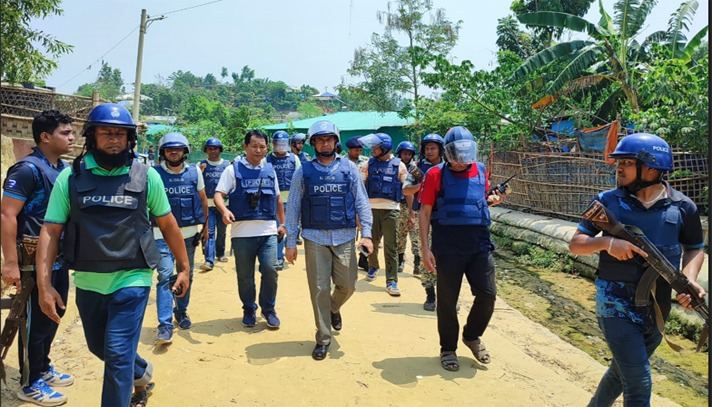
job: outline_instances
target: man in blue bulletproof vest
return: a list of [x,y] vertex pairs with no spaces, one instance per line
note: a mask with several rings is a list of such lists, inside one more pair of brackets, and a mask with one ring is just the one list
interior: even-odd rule
[[[441,367],[449,371],[459,371],[459,363],[456,353],[459,330],[457,307],[463,276],[467,278],[475,298],[462,331],[463,342],[473,353],[476,360],[484,364],[490,363],[490,356],[481,339],[493,314],[496,297],[495,266],[492,253],[494,247],[488,228],[491,222],[489,207],[502,203],[506,196],[498,191],[488,195],[488,183],[484,164],[477,161],[477,144],[471,132],[460,125],[449,129],[444,138],[446,163],[432,167],[426,172],[420,194],[421,204],[419,214],[422,260],[425,267],[437,276],[437,312]],[[426,244],[432,224],[431,246]]]
[[[420,144],[419,155],[419,159],[417,163],[418,168],[423,175],[432,167],[444,162],[444,140],[439,134],[431,133],[423,137]],[[426,299],[423,305],[424,310],[429,311],[435,311],[436,307],[436,295],[435,291],[436,281],[436,275],[428,271],[417,256],[414,266],[414,274],[420,277],[422,286],[425,290],[426,295]],[[420,198],[418,194],[421,187],[422,179],[418,180],[413,175],[409,174],[404,185],[404,194],[414,193],[416,194],[413,200],[413,211],[417,214],[420,208]]]
[[[173,316],[180,329],[189,329],[192,323],[187,313],[192,285],[195,250],[201,238],[205,238],[208,232],[207,224],[208,204],[202,172],[195,166],[185,162],[190,151],[189,143],[184,135],[174,132],[164,135],[159,142],[159,155],[162,163],[154,167],[162,179],[173,215],[178,223],[188,257],[190,270],[189,275],[191,286],[183,297],[174,299],[169,286],[169,280],[173,274],[176,259],[168,246],[161,231],[154,222],[154,237],[162,259],[158,266],[158,280],[156,286],[156,299],[158,324],[158,333],[155,341],[156,345],[166,345],[172,343],[173,329]],[[197,235],[202,232],[202,236]]]
[[363,147],[371,149],[372,157],[360,166],[361,175],[366,187],[370,202],[373,218],[372,236],[374,244],[374,251],[368,257],[369,269],[366,279],[373,282],[379,268],[378,247],[382,237],[384,241],[383,245],[386,270],[386,292],[392,296],[400,296],[400,291],[397,284],[398,280],[398,269],[397,238],[396,231],[398,222],[403,183],[405,182],[408,172],[405,165],[391,153],[393,147],[391,137],[384,133],[377,133],[358,138]]
[[51,270],[57,254],[60,238],[64,232],[63,254],[69,268],[74,270],[74,283],[76,287],[76,303],[89,350],[104,362],[104,370],[101,406],[146,405],[147,390],[153,371],[152,365],[136,353],[154,270],[161,258],[153,238],[149,216],[153,215],[177,261],[178,273],[173,289],[178,297],[182,297],[190,286],[188,257],[159,175],[154,169],[133,159],[137,138],[136,127],[128,111],[122,105],[106,103],[91,109],[83,130],[86,152],[75,159],[72,166],[63,170],[56,179],[40,234],[37,252],[37,280],[42,311],[57,324],[61,320],[56,308],[64,309],[64,301],[51,284]]
[[[282,202],[287,202],[289,197],[291,183],[293,174],[297,168],[301,167],[301,160],[295,155],[289,151],[289,136],[287,132],[283,131],[276,131],[272,138],[273,152],[266,157],[267,162],[273,165],[278,181]],[[282,270],[284,267],[284,252],[285,242],[282,237],[278,237],[277,258],[277,270]]]
[[302,163],[306,161],[310,161],[309,155],[305,152],[303,150],[306,138],[306,135],[303,133],[295,133],[290,137],[291,152],[299,158]]
[[[2,280],[9,285],[17,285],[18,295],[22,289],[20,272],[35,274],[34,247],[27,247],[28,250],[17,251],[30,241],[23,242],[23,236],[38,237],[43,223],[51,190],[58,175],[67,165],[59,156],[71,152],[74,141],[73,118],[54,110],[44,111],[32,120],[32,133],[36,146],[31,154],[21,159],[8,169],[1,206],[2,249],[4,258]],[[27,336],[26,344],[22,339],[23,335],[18,335],[18,353],[22,388],[17,394],[19,399],[41,405],[56,405],[66,401],[68,397],[52,388],[72,385],[74,379],[71,375],[57,371],[50,363],[49,355],[58,326],[41,311],[38,299],[38,287],[34,285],[29,298]],[[51,283],[66,304],[69,286],[68,270],[61,256],[53,262]],[[64,315],[64,309],[58,309],[59,316]]]
[[218,138],[210,138],[203,144],[203,152],[207,154],[207,160],[202,160],[199,165],[202,172],[205,183],[205,192],[208,199],[208,237],[205,246],[205,263],[199,267],[204,271],[209,271],[213,269],[216,260],[222,262],[227,262],[228,258],[225,256],[226,248],[225,242],[226,236],[226,225],[222,221],[222,217],[215,206],[213,199],[219,179],[224,169],[230,165],[230,161],[222,159],[223,146],[221,142]]
[[[316,121],[308,130],[309,143],[316,149],[316,159],[305,163],[295,172],[289,202],[290,211],[287,222],[287,260],[293,264],[297,257],[295,232],[301,219],[304,239],[307,277],[317,330],[315,347],[312,353],[313,360],[321,360],[325,358],[332,339],[331,328],[338,331],[342,328],[341,308],[354,292],[357,277],[356,252],[356,223],[357,215],[361,225],[362,237],[359,244],[368,254],[374,249],[371,239],[371,213],[367,195],[356,166],[347,159],[336,154],[336,142],[339,138],[339,129],[330,121]],[[335,287],[332,294],[332,279]]]
[[[254,327],[256,323],[256,311],[255,262],[259,259],[259,271],[261,275],[259,298],[259,305],[262,310],[261,314],[269,328],[278,329],[281,323],[275,311],[278,275],[276,268],[277,260],[277,236],[286,234],[284,208],[274,167],[264,159],[268,150],[268,136],[260,130],[253,130],[246,133],[244,144],[245,155],[238,159],[224,171],[217,186],[214,201],[226,224],[231,224],[232,247],[235,257],[239,298],[243,305],[243,315],[242,324],[246,327]],[[229,198],[229,205],[225,205],[225,198]]]
[[[634,302],[637,287],[647,267],[644,257],[648,255],[629,241],[616,238],[606,232],[597,237],[599,231],[590,221],[582,220],[569,245],[572,254],[580,255],[599,254],[596,284],[596,312],[599,324],[613,356],[610,366],[602,378],[589,406],[610,406],[622,393],[625,405],[637,406],[650,405],[652,381],[649,359],[664,337],[657,327],[663,325],[671,309],[671,286],[661,278],[657,279],[654,299],[648,307],[637,307]],[[669,261],[686,275],[701,298],[707,293],[696,281],[704,260],[702,227],[697,207],[690,199],[663,180],[663,174],[673,170],[672,150],[666,141],[653,134],[637,133],[623,137],[610,157],[616,159],[617,188],[599,193],[596,198],[623,224],[638,227]],[[677,300],[681,305],[690,309],[690,295],[678,293]],[[661,322],[656,315],[655,301],[659,307]]]

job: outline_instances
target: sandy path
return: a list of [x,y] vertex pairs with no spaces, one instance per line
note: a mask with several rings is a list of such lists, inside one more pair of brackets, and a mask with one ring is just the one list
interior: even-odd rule
[[[531,321],[499,299],[491,324],[483,339],[492,355],[492,364],[480,365],[463,345],[459,350],[461,368],[459,372],[447,372],[441,368],[437,357],[439,349],[435,314],[423,310],[424,293],[410,266],[400,276],[401,297],[393,298],[386,293],[383,269],[374,282],[366,282],[360,270],[357,291],[342,311],[345,327],[336,336],[326,360],[318,362],[311,359],[315,330],[304,270],[304,257],[300,246],[298,262],[280,273],[277,308],[283,326],[277,331],[268,330],[260,317],[255,328],[243,328],[233,260],[220,264],[210,273],[196,272],[189,313],[193,322],[191,330],[175,331],[173,344],[166,348],[153,347],[157,326],[155,301],[152,291],[138,351],[154,364],[156,387],[149,401],[150,406],[314,406],[464,406],[585,406],[605,368],[595,360]],[[91,406],[100,404],[103,364],[87,351],[71,291],[69,310],[63,321],[52,354],[54,365],[77,376],[75,384],[63,390],[70,397],[69,406]],[[6,359],[11,386],[2,385],[2,406],[25,406],[15,398],[18,380],[16,356],[14,348]],[[462,323],[472,297],[462,295],[460,317]],[[669,401],[653,395],[653,406],[675,406]],[[202,256],[197,254],[196,264],[201,264]],[[470,293],[465,281],[462,292]]]

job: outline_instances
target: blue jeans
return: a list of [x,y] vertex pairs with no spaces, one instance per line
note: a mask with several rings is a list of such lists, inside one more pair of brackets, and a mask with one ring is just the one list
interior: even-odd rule
[[259,298],[259,305],[264,313],[275,309],[278,274],[276,269],[277,239],[276,235],[263,236],[240,238],[232,238],[232,246],[235,258],[239,296],[243,304],[243,310],[256,309],[255,263],[259,259],[259,271],[261,275],[261,280]]
[[205,250],[205,261],[214,265],[216,257],[223,257],[225,253],[226,225],[222,220],[222,216],[216,207],[208,207],[208,238]]
[[626,318],[598,318],[599,324],[609,347],[613,355],[613,361],[601,380],[595,393],[589,404],[590,407],[611,406],[619,395],[623,393],[625,407],[650,406],[650,400],[652,389],[651,371],[649,362],[649,358],[661,342],[662,334],[653,326],[646,329]]
[[175,308],[173,302],[173,295],[170,287],[168,283],[169,278],[174,274],[175,258],[168,247],[167,243],[162,239],[156,240],[156,244],[161,255],[161,259],[157,267],[158,275],[158,281],[156,285],[156,294],[157,314],[159,323],[159,327],[168,326],[173,329],[172,318],[172,313],[186,313],[189,304],[193,278],[195,248],[192,244],[193,236],[184,240],[188,256],[190,271],[190,285],[185,296],[176,299]]
[[142,323],[151,287],[126,287],[109,294],[102,294],[92,291],[76,288],[76,303],[82,322],[85,337],[90,351],[104,362],[104,370],[101,406],[129,406],[134,386],[134,381],[143,378],[146,373],[147,362],[136,353],[141,331]]

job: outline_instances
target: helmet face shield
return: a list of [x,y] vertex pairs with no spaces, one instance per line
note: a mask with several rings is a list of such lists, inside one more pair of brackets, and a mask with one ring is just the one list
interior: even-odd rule
[[273,151],[279,153],[285,153],[289,151],[289,140],[287,139],[273,139]]
[[477,144],[474,140],[463,139],[451,142],[445,145],[445,156],[449,163],[471,164],[477,162],[477,155],[478,151]]

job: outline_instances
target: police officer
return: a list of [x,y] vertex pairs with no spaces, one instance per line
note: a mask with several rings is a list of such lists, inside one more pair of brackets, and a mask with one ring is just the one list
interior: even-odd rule
[[213,269],[216,260],[222,262],[227,262],[228,258],[225,256],[226,248],[225,242],[226,236],[226,225],[222,222],[222,218],[214,203],[213,198],[217,184],[221,175],[224,170],[230,163],[222,158],[223,146],[219,139],[214,137],[208,139],[203,146],[203,152],[207,154],[207,159],[200,162],[199,166],[202,172],[205,184],[205,192],[208,199],[208,236],[205,248],[205,263],[199,268],[204,271],[209,271]]
[[[355,255],[356,217],[360,220],[362,236],[358,245],[370,253],[373,249],[371,238],[371,213],[366,192],[355,165],[335,153],[335,144],[339,139],[339,129],[330,121],[316,121],[308,130],[309,142],[316,150],[316,159],[306,162],[295,172],[288,206],[293,209],[288,212],[287,227],[287,260],[293,264],[297,257],[295,230],[301,221],[304,236],[307,277],[317,330],[315,347],[312,353],[313,360],[321,360],[325,358],[332,339],[331,328],[338,331],[342,328],[341,308],[354,292],[357,275]],[[332,294],[331,281],[335,286]]]
[[373,226],[372,235],[374,243],[374,252],[368,257],[369,269],[366,279],[371,282],[375,279],[379,267],[378,262],[378,247],[382,236],[384,240],[384,254],[386,265],[386,292],[392,296],[400,296],[400,291],[397,285],[398,277],[397,273],[398,264],[396,232],[400,206],[399,202],[402,198],[402,187],[408,173],[405,165],[391,153],[392,147],[391,137],[384,133],[378,133],[358,138],[363,147],[371,149],[373,156],[360,167],[361,173],[370,201],[373,217]]
[[[459,326],[457,311],[457,304],[463,276],[467,278],[475,299],[463,330],[463,342],[473,353],[475,359],[481,363],[490,363],[490,356],[481,339],[493,313],[496,296],[495,267],[492,252],[494,248],[488,228],[491,222],[488,206],[496,205],[504,201],[505,196],[498,191],[487,196],[488,185],[484,163],[477,162],[477,144],[472,134],[465,127],[457,126],[449,129],[444,138],[446,163],[430,168],[426,173],[421,192],[421,206],[419,214],[422,260],[427,270],[437,274],[437,311],[441,366],[448,371],[459,371],[459,362],[456,354]],[[432,223],[432,247],[426,244]]]
[[[671,307],[671,286],[664,280],[658,277],[655,297],[662,315],[662,321],[658,321],[652,303],[647,307],[636,307],[634,299],[638,284],[647,266],[644,259],[648,255],[630,242],[616,238],[605,232],[598,238],[598,231],[592,223],[583,219],[569,245],[572,254],[581,255],[599,253],[596,286],[596,312],[599,324],[613,356],[610,366],[602,378],[589,406],[610,406],[622,392],[625,406],[650,406],[652,383],[649,359],[663,338],[656,325],[662,325],[667,318]],[[609,157],[616,159],[617,188],[599,193],[596,198],[623,224],[637,226],[675,267],[682,265],[682,273],[686,275],[701,299],[706,293],[696,280],[704,260],[702,228],[698,211],[694,203],[663,180],[663,175],[674,169],[670,145],[654,134],[636,133],[623,138]],[[690,295],[678,293],[677,300],[682,305],[690,309]]]
[[306,161],[310,161],[310,157],[307,153],[302,151],[305,143],[306,137],[305,133],[294,133],[290,139],[291,151],[294,154],[299,158],[302,163]]
[[[273,136],[272,142],[273,148],[272,153],[267,156],[267,161],[273,166],[277,176],[282,202],[287,202],[289,196],[292,177],[296,169],[301,166],[301,160],[294,154],[289,151],[289,136],[287,132],[283,131],[277,131]],[[281,271],[284,267],[284,249],[285,243],[283,237],[278,237],[277,258],[277,264],[276,269]]]
[[[208,205],[202,173],[196,167],[185,162],[190,151],[189,142],[181,133],[172,132],[163,136],[159,142],[159,152],[162,162],[154,167],[161,177],[174,216],[180,229],[189,261],[191,286],[181,298],[176,299],[175,306],[169,284],[175,265],[175,258],[169,249],[158,225],[153,221],[156,244],[161,255],[161,260],[158,266],[158,280],[156,286],[156,299],[158,324],[158,331],[155,343],[160,346],[172,343],[173,328],[172,317],[174,316],[179,329],[189,329],[192,323],[187,313],[192,285],[196,240],[207,236],[208,230],[203,226],[207,224]],[[203,224],[202,230],[198,229]],[[202,233],[202,237],[197,234]]]
[[[444,162],[444,139],[438,134],[432,133],[424,136],[421,141],[417,166],[423,176],[432,167]],[[421,279],[421,284],[424,288],[426,293],[426,299],[423,305],[424,310],[431,311],[435,311],[436,307],[436,295],[435,291],[436,281],[436,275],[428,271],[422,263],[418,264],[419,256],[414,263],[414,275],[419,275]],[[404,194],[416,193],[420,190],[422,178],[418,180],[413,175],[409,174],[404,187]],[[414,198],[412,207],[417,216],[420,206],[419,196],[416,194]]]
[[[419,184],[422,178],[422,174],[413,159],[416,152],[416,147],[411,141],[402,141],[396,148],[395,156],[403,162],[408,170],[408,176],[404,185],[404,193],[400,203],[400,207],[397,236],[398,246],[398,273],[402,272],[404,268],[404,257],[407,240],[409,234],[411,239],[411,251],[414,257],[414,271],[419,269],[420,265],[420,261],[419,240],[417,224],[416,213],[413,209],[413,202],[414,198],[413,194],[406,194],[405,189],[410,185]],[[412,187],[417,190],[417,187]]]
[[152,366],[137,354],[142,322],[149,296],[153,272],[161,258],[154,241],[148,214],[153,215],[177,261],[179,271],[173,290],[181,291],[177,296],[184,296],[189,287],[189,264],[183,240],[167,199],[161,179],[156,170],[133,159],[137,137],[136,128],[129,113],[122,105],[107,103],[95,107],[89,114],[83,131],[86,152],[75,159],[72,166],[63,170],[56,179],[39,239],[37,255],[37,281],[42,311],[56,323],[61,322],[56,307],[64,309],[64,301],[50,283],[52,265],[57,253],[60,237],[64,231],[63,253],[70,269],[75,270],[76,302],[89,350],[105,363],[101,406],[127,406],[131,403],[145,405],[147,396],[146,388],[152,376]]
[[[241,157],[224,171],[217,186],[214,201],[226,224],[231,224],[232,246],[235,258],[239,297],[243,304],[243,315],[242,324],[246,327],[254,327],[256,323],[256,310],[255,263],[258,258],[261,277],[259,297],[259,305],[262,310],[262,316],[269,328],[278,329],[281,323],[275,311],[278,274],[276,269],[277,257],[277,236],[286,234],[284,208],[281,198],[279,186],[273,165],[264,160],[268,150],[268,136],[258,129],[247,132],[244,142],[245,155]],[[229,198],[229,205],[225,205],[225,198]]]
[[[59,173],[69,165],[59,157],[71,152],[74,141],[73,118],[54,110],[48,110],[41,113],[33,119],[32,130],[35,146],[31,154],[21,159],[8,170],[5,182],[1,208],[3,221],[0,225],[2,229],[2,249],[4,260],[1,279],[8,285],[16,285],[18,294],[22,291],[20,269],[25,262],[18,256],[18,248],[22,243],[23,235],[38,237],[43,223],[51,191]],[[19,399],[41,405],[57,405],[67,401],[67,396],[51,388],[71,385],[75,379],[69,374],[59,372],[51,365],[49,355],[58,325],[41,312],[38,299],[38,289],[36,283],[31,289],[26,327],[20,328],[27,331],[26,343],[21,339],[26,335],[19,335],[20,347],[18,351],[22,388],[17,394]],[[68,294],[69,280],[68,269],[60,256],[53,262],[51,284],[66,304]],[[27,271],[23,267],[23,272],[36,274],[33,260]],[[58,314],[63,317],[64,309],[58,309]],[[22,254],[28,255],[23,249]]]

